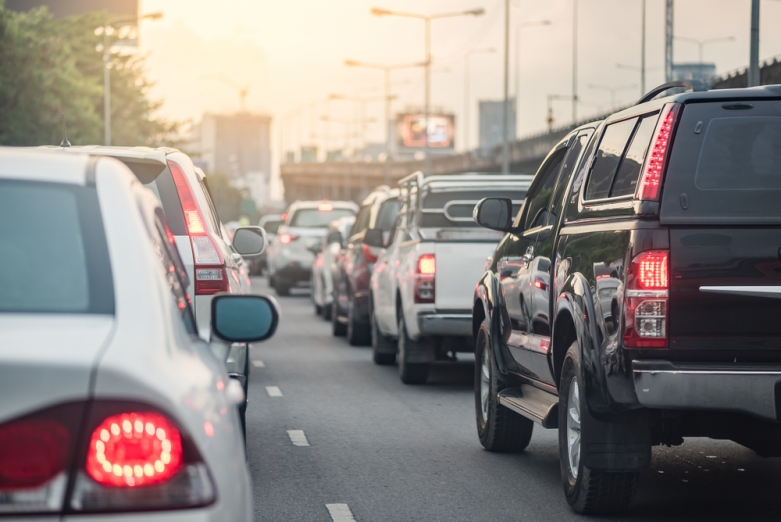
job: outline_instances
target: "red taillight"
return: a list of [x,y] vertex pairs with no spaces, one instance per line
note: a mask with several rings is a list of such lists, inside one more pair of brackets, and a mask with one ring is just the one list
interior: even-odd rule
[[634,257],[627,273],[626,290],[624,302],[624,343],[625,347],[646,348],[664,348],[668,346],[667,335],[669,276],[669,251],[646,251]]
[[284,233],[279,235],[279,239],[280,243],[285,244],[289,244],[294,241],[295,241],[300,237],[298,236],[294,236],[288,233]]
[[43,485],[65,470],[71,439],[68,429],[56,420],[38,418],[15,421],[0,427],[0,497],[3,491],[33,488]]
[[435,290],[436,260],[434,254],[423,254],[418,259],[416,271],[414,294],[414,301],[417,303],[431,303],[435,302]]
[[363,255],[367,262],[372,263],[376,262],[378,258],[378,254],[374,254],[372,247],[369,246],[365,244],[363,246]]
[[534,279],[534,283],[535,288],[542,290],[547,290],[548,286],[546,282],[541,278],[541,277],[537,276]]
[[670,145],[675,127],[681,108],[681,104],[666,104],[663,109],[652,139],[648,155],[645,161],[638,189],[637,197],[641,200],[658,201],[669,153]]
[[163,416],[157,413],[142,412],[140,413],[125,413],[108,417],[93,430],[89,446],[85,468],[88,475],[101,485],[131,487],[149,485],[169,480],[182,466],[182,443],[179,430]]
[[177,190],[184,214],[189,235],[199,235],[206,234],[206,225],[196,199],[188,183],[184,172],[181,166],[169,160],[168,165],[170,170]]

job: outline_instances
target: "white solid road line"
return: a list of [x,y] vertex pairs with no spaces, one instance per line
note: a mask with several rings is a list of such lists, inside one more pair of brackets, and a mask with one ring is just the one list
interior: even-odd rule
[[279,387],[275,386],[267,386],[266,389],[267,393],[269,397],[282,397],[283,395]]
[[306,447],[310,446],[306,437],[303,430],[287,430],[288,435],[293,445],[297,446]]
[[255,367],[261,368],[265,367],[265,363],[261,360],[252,360],[252,365]]
[[326,504],[326,508],[327,508],[332,518],[333,522],[357,522],[347,504]]

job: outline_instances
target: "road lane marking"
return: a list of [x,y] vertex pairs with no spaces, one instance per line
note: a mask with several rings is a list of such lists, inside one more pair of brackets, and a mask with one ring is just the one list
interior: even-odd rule
[[310,446],[306,437],[303,430],[287,430],[288,435],[293,445],[297,446],[306,447]]
[[279,387],[275,386],[267,386],[266,389],[267,393],[269,397],[282,397],[283,395]]
[[261,360],[252,360],[252,365],[255,367],[261,368],[265,367],[265,363]]
[[332,518],[333,522],[357,522],[347,504],[326,504],[326,508],[327,508]]

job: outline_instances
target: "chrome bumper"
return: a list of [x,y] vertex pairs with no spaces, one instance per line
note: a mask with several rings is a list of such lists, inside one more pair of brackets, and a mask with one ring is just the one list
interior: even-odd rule
[[777,388],[781,389],[781,365],[770,366],[755,364],[751,365],[741,364],[726,365],[704,364],[674,364],[668,361],[633,361],[632,365],[636,394],[641,405],[651,408],[691,410],[729,411],[750,414],[763,419],[779,421],[776,404]]
[[422,312],[418,314],[418,324],[421,335],[428,336],[454,336],[471,337],[472,333],[472,318],[471,313],[450,313]]

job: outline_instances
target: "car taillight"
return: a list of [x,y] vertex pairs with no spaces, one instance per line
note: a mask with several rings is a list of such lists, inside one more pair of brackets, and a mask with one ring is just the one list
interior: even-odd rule
[[546,282],[540,277],[536,276],[533,283],[535,288],[542,290],[547,290],[548,286]]
[[182,167],[173,161],[169,161],[168,163],[182,207],[192,247],[195,265],[195,295],[208,295],[229,290],[229,283],[225,269],[225,261],[216,246],[213,239],[208,233],[203,215],[186,177]]
[[284,233],[279,235],[279,239],[280,243],[285,244],[289,244],[299,239],[299,236],[295,236],[288,233]]
[[372,263],[376,262],[378,258],[378,254],[374,253],[372,248],[368,245],[364,244],[363,247],[363,255],[367,262]]
[[662,111],[651,141],[650,149],[645,161],[637,191],[637,199],[648,201],[658,201],[669,155],[670,146],[677,120],[681,110],[681,104],[670,103],[665,105]]
[[418,258],[415,278],[414,299],[415,303],[433,303],[435,300],[435,290],[436,260],[434,254],[423,254]]
[[669,251],[659,250],[640,253],[633,259],[627,272],[626,291],[624,302],[624,346],[635,348],[664,348],[668,346],[667,334],[669,278]]

